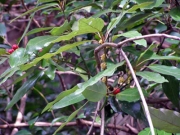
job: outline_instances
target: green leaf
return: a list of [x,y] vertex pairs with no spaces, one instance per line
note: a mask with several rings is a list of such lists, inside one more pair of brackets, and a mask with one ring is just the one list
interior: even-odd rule
[[27,11],[27,12],[24,13],[10,21],[10,23],[11,23],[17,19],[26,15],[30,13],[39,11],[39,10],[43,9],[54,6],[58,6],[58,3],[47,3],[49,4],[45,4],[41,6],[39,6]]
[[175,111],[164,109],[165,108],[156,109],[152,107],[149,107],[150,114],[152,119],[153,124],[155,128],[166,131],[166,132],[175,133],[179,133],[180,131],[180,113],[179,113]]
[[63,98],[58,102],[54,104],[52,108],[53,110],[56,109],[62,108],[68,106],[79,102],[85,99],[85,97],[81,94],[83,93],[78,94],[77,95],[75,91],[74,93],[71,94],[67,96],[67,97],[71,95],[71,99],[70,97],[69,99],[65,97]]
[[[7,54],[6,50],[5,49],[1,49],[0,47],[0,56],[3,55]],[[0,45],[1,45],[1,44],[0,43]]]
[[[140,100],[140,96],[137,88],[131,88],[127,89],[121,92],[116,95],[116,98],[121,101],[134,102]],[[147,96],[148,95],[146,91],[144,90],[143,89],[144,96]]]
[[168,75],[173,76],[179,80],[180,78],[180,69],[176,67],[172,66],[167,66],[155,64],[154,65],[148,66],[148,68],[156,72],[160,73],[164,75]]
[[[151,5],[141,8],[142,9],[151,9],[155,7],[159,7],[164,1],[165,0],[151,0],[153,3]],[[134,0],[139,4],[146,2],[148,1],[145,0]]]
[[[130,31],[117,35],[113,36],[112,41],[113,39],[113,41],[119,37],[123,36],[129,38],[137,37],[138,36],[142,36],[142,34],[136,31]],[[145,39],[139,39],[141,40],[136,40],[132,41],[139,45],[141,45],[145,47],[147,46],[147,43]]]
[[59,101],[63,98],[71,94],[72,93],[74,93],[78,88],[78,86],[77,86],[73,87],[73,88],[62,92],[57,96],[55,100],[47,104],[45,108],[43,109],[42,113],[43,113],[48,110],[50,110],[53,106],[53,105]]
[[112,33],[114,34],[118,32],[120,30],[124,30],[128,28],[130,30],[132,30],[133,27],[134,29],[134,27],[139,25],[145,23],[145,21],[146,19],[151,17],[155,15],[150,12],[151,13],[144,13],[140,12],[140,13],[133,14],[131,17],[121,21],[122,22],[118,24],[116,28],[117,29],[114,29]]
[[173,20],[174,19],[176,21],[180,21],[180,6],[178,7],[174,7],[176,8],[171,9],[169,13]]
[[10,102],[5,109],[6,110],[10,108],[20,100],[28,91],[29,90],[34,86],[37,81],[44,73],[44,71],[41,71],[41,72],[35,75],[34,75],[30,78],[18,89],[16,93],[13,97],[13,98]]
[[141,3],[137,5],[135,5],[126,11],[126,13],[131,13],[135,11],[140,8],[144,8],[148,6],[154,2],[143,2],[145,3]]
[[120,21],[124,15],[126,13],[121,12],[121,14],[117,17],[112,19],[107,28],[107,33],[110,33],[113,28],[115,28]]
[[70,115],[65,123],[64,123],[52,134],[54,135],[59,131],[70,121],[75,117],[78,113],[88,102],[87,101],[84,105]]
[[98,82],[93,85],[86,88],[84,92],[83,90],[83,94],[82,92],[83,95],[88,101],[97,102],[99,101],[106,95],[107,89],[106,85],[100,81]]
[[146,71],[142,71],[144,72],[136,72],[136,75],[141,76],[143,78],[148,80],[149,81],[153,81],[159,83],[169,82],[164,78],[164,77],[157,73]]
[[152,47],[154,46],[152,44],[148,49],[142,52],[136,50],[134,47],[130,46],[123,47],[123,50],[126,52],[128,52],[134,55],[139,57],[137,61],[136,62],[136,69],[142,68],[140,67],[143,66],[144,62],[147,62],[149,60],[180,60],[180,57],[174,56],[160,56],[153,52],[154,51],[148,50]]
[[84,99],[82,98],[85,98],[82,94],[83,91],[88,87],[93,85],[98,82],[101,78],[105,76],[109,76],[113,75],[114,71],[115,73],[116,68],[123,65],[125,63],[123,62],[117,64],[113,64],[108,67],[107,68],[107,69],[103,71],[98,73],[96,76],[92,77],[87,81],[81,84],[81,87],[73,93],[68,95],[61,100],[52,107],[55,109],[56,109],[64,107],[69,105],[74,104],[82,100]]
[[[136,65],[138,65],[138,68],[140,66],[140,68],[144,61],[148,60],[148,59],[150,59],[152,56],[156,54],[152,51],[154,48],[158,46],[154,44],[152,44],[144,51],[140,55],[137,61],[136,61]],[[139,65],[138,64],[139,64]],[[136,68],[137,68],[137,67]]]
[[55,27],[47,27],[41,28],[43,27],[39,28],[36,28],[28,32],[26,35],[27,36],[37,33],[44,31],[53,29]]
[[120,102],[121,110],[126,113],[130,115],[136,119],[143,120],[141,121],[147,122],[147,120],[144,114],[143,110],[141,106],[140,101],[136,102],[130,102],[122,101],[118,101]]
[[30,132],[26,130],[22,130],[18,131],[15,135],[32,135],[31,132]]
[[[151,131],[150,128],[145,128],[145,129],[138,133],[138,135],[151,135]],[[154,130],[156,134],[157,135],[172,135],[172,133],[168,133],[162,130],[160,130],[154,129]]]
[[41,36],[31,39],[28,43],[26,47],[26,53],[31,54],[45,47],[46,47],[51,44],[51,42],[58,38],[58,36],[51,36],[47,35],[45,36]]
[[49,65],[47,69],[46,68],[45,73],[52,81],[55,77],[55,73],[56,67],[52,65]]
[[[5,82],[7,79],[12,76],[15,72],[18,71],[19,69],[18,67],[11,68],[6,70],[5,72],[0,75],[0,79],[2,79],[0,82],[0,85]],[[2,78],[3,78],[3,79]]]
[[73,21],[69,23],[68,23],[67,19],[60,27],[55,27],[50,31],[51,35],[55,36],[59,36],[63,33],[65,33],[63,32],[70,29],[72,24],[74,21]]
[[108,101],[110,105],[114,112],[119,113],[117,112],[122,112],[122,111],[118,102],[115,97],[116,96],[109,96],[108,99]]
[[28,69],[35,65],[40,61],[43,59],[48,59],[60,53],[68,50],[84,43],[89,42],[91,41],[79,41],[81,42],[76,42],[72,44],[68,44],[59,48],[56,52],[52,53],[47,53],[44,55],[40,57],[35,58],[33,61],[27,64],[23,65],[20,66],[20,69],[23,70],[23,71]]
[[9,61],[9,65],[10,63],[11,68],[18,67],[18,66],[23,64],[27,62],[29,59],[28,55],[26,55],[26,50],[24,48],[20,48],[16,50],[10,55]]
[[0,57],[0,65],[5,62],[8,58],[4,57],[6,58],[3,57]]
[[180,108],[179,103],[179,82],[175,77],[171,76],[164,75],[164,77],[168,80],[168,84],[167,82],[162,84],[162,86],[163,90],[166,95],[172,102],[176,107]]
[[80,35],[88,33],[96,33],[101,32],[101,31],[104,26],[104,21],[102,19],[98,18],[92,18],[93,17],[86,19],[87,18],[83,18],[79,20],[77,25],[79,26],[72,32],[67,35],[61,36],[52,42],[52,43],[61,42],[59,41],[69,40],[74,37]]

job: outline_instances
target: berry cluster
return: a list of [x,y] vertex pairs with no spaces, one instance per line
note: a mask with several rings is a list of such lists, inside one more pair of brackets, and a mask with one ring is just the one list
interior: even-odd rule
[[13,44],[11,49],[7,49],[9,50],[7,52],[11,54],[17,49],[19,48],[18,45],[14,44],[14,46]]

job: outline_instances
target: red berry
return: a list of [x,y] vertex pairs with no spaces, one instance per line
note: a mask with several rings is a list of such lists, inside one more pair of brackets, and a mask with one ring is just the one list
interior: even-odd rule
[[120,89],[119,88],[115,88],[113,92],[114,95],[118,94],[120,91]]
[[44,51],[42,50],[44,49],[41,49],[37,51],[41,52]]
[[12,54],[14,51],[14,49],[10,49],[9,48],[8,53]]
[[16,50],[17,49],[19,48],[18,45],[14,44],[13,46],[12,44],[12,49]]

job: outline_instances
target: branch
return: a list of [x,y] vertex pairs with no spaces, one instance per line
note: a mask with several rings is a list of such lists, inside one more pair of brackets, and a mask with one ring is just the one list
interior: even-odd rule
[[137,78],[134,71],[132,66],[126,55],[122,49],[122,47],[120,50],[129,68],[131,72],[133,78],[135,82],[136,86],[138,90],[143,104],[145,113],[149,124],[152,135],[155,135],[154,129],[152,121],[148,107],[144,96],[141,88]]
[[100,50],[106,47],[110,47],[119,48],[124,45],[124,44],[132,41],[146,38],[157,37],[172,38],[170,39],[179,40],[180,42],[180,37],[170,35],[164,34],[147,34],[149,35],[137,36],[139,37],[130,38],[118,43],[119,44],[113,43],[105,43],[97,47],[94,51],[94,53],[97,64],[98,69],[100,69],[100,61],[98,57],[98,54]]
[[[31,126],[27,123],[13,123],[15,124],[11,124],[7,125],[9,124],[0,125],[1,130],[2,129],[9,128],[18,128]],[[49,127],[53,126],[54,127],[58,127],[62,125],[64,123],[58,122],[54,123],[54,124],[46,122],[35,122],[34,126],[39,127]],[[130,131],[129,128],[122,126],[114,126],[113,124],[109,124],[108,123],[107,128],[117,129],[125,132],[129,132]],[[85,125],[90,125],[88,126],[92,125],[92,121],[89,121],[80,119],[80,122]],[[70,122],[65,125],[67,126],[79,126],[79,123],[77,122]],[[94,125],[94,127],[100,128],[101,126],[101,124],[95,122]]]
[[[105,108],[103,107],[101,111],[101,126],[100,135],[104,135],[104,131],[105,121]],[[102,101],[104,100],[101,100],[101,103],[104,103]]]
[[164,34],[147,34],[149,35],[145,35],[132,38],[127,39],[121,42],[119,42],[117,47],[119,48],[124,44],[128,42],[141,39],[155,37],[159,37],[170,38],[175,40],[179,40],[180,42],[180,37],[170,35]]
[[99,51],[105,47],[113,47],[117,48],[117,44],[113,43],[105,43],[101,45],[96,48],[95,49],[94,51],[95,57],[97,64],[98,69],[100,72],[100,59],[99,61],[98,55]]
[[100,100],[97,104],[97,108],[96,108],[93,121],[91,126],[87,134],[87,135],[91,135],[90,134],[93,128],[97,115],[100,108]]

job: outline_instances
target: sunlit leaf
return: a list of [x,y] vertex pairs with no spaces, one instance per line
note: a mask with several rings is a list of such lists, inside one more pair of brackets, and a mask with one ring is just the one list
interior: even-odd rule
[[[113,36],[113,40],[117,39],[119,37],[123,36],[129,38],[138,37],[136,36],[141,36],[142,34],[136,31],[130,31],[117,35]],[[145,47],[147,46],[147,44],[146,40],[142,39],[138,40],[134,40],[135,43],[139,45],[141,45]]]
[[18,67],[18,66],[23,64],[27,62],[29,60],[29,56],[26,54],[26,50],[24,48],[20,48],[16,50],[10,55],[9,61],[9,65],[10,63],[11,68]]
[[157,73],[146,71],[142,71],[144,72],[136,72],[136,75],[141,76],[143,78],[148,80],[149,81],[153,81],[159,83],[167,82],[169,81],[164,78],[164,77]]
[[83,93],[82,93],[85,98],[90,101],[95,102],[99,101],[106,95],[107,89],[106,85],[100,81],[101,82],[98,82],[91,86],[87,87]]
[[176,67],[172,66],[167,66],[155,64],[154,65],[148,66],[148,68],[156,72],[160,73],[164,75],[168,75],[173,76],[179,80],[180,78],[180,69]]
[[[116,98],[121,101],[134,102],[140,100],[140,96],[137,88],[131,88],[127,89],[121,92],[116,95]],[[144,90],[143,89],[144,96],[147,96],[148,95],[146,91]]]

